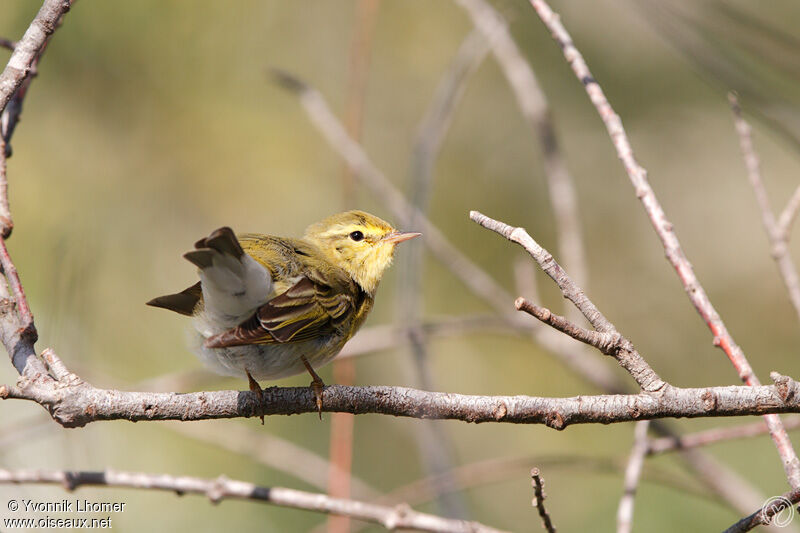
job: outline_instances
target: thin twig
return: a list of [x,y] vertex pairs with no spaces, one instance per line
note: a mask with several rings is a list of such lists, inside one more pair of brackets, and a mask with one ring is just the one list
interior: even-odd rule
[[573,338],[596,348],[606,355],[614,356],[624,345],[624,338],[618,334],[604,333],[596,331],[590,331],[580,327],[561,316],[552,313],[549,309],[541,307],[521,297],[515,301],[516,308],[533,316],[557,330]]
[[792,226],[800,209],[800,185],[798,185],[793,194],[788,201],[786,206],[779,216],[778,225],[784,239],[788,241],[790,236]]
[[62,17],[70,8],[71,0],[46,0],[20,41],[14,42],[6,39],[2,39],[2,45],[13,50],[12,54],[6,67],[0,77],[0,136],[2,140],[0,144],[0,236],[6,240],[13,230],[13,221],[10,210],[7,186],[6,159],[11,153],[10,142],[22,111],[23,102],[31,82],[36,74],[36,68],[51,35],[60,24]]
[[[454,114],[469,79],[488,53],[488,45],[480,33],[474,31],[465,38],[438,85],[433,98],[418,128],[410,163],[410,204],[416,208],[416,213],[428,215],[435,164]],[[403,257],[403,267],[398,278],[399,314],[403,323],[407,324],[408,343],[411,349],[412,359],[413,384],[425,390],[437,389],[428,355],[427,338],[420,325],[423,308],[424,250],[420,247],[411,247]],[[453,442],[443,426],[429,422],[415,425],[415,435],[423,465],[430,474],[440,474],[452,470],[454,463]],[[447,516],[465,519],[469,517],[468,508],[462,494],[456,491],[443,490],[437,500],[441,513]],[[410,227],[416,227],[421,224],[416,219],[411,221]]]
[[542,520],[542,527],[549,533],[556,533],[556,529],[552,522],[551,518],[545,507],[544,502],[546,496],[543,490],[544,486],[544,482],[537,467],[531,470],[532,486],[534,490],[534,497],[532,503],[537,509],[539,515]]
[[646,420],[637,423],[635,427],[634,436],[634,443],[632,447],[625,472],[623,494],[619,503],[617,517],[617,533],[630,533],[632,530],[635,497],[639,483],[647,449],[647,433],[649,428],[650,422]]
[[741,533],[752,530],[760,525],[774,525],[778,527],[784,527],[789,524],[794,517],[795,512],[794,507],[800,500],[800,489],[795,489],[780,496],[771,498],[761,507],[750,515],[744,518],[726,529],[724,533]]
[[[574,182],[564,161],[547,99],[532,69],[520,51],[509,30],[507,23],[496,9],[484,0],[457,0],[458,4],[466,10],[473,23],[490,43],[492,52],[511,88],[523,116],[535,134],[542,154],[550,201],[554,213],[558,253],[578,285],[587,288],[588,270],[585,257],[579,210]],[[573,319],[577,318],[570,307],[566,314]]]
[[599,310],[555,260],[550,253],[539,245],[523,228],[513,227],[475,211],[470,211],[470,218],[482,226],[522,246],[536,261],[545,273],[553,279],[559,287],[563,295],[575,305],[598,332],[620,339],[617,342],[619,347],[612,352],[613,356],[623,368],[628,371],[644,391],[655,392],[668,386],[649,365],[628,340],[621,336],[614,326]]
[[[583,85],[591,101],[599,113],[628,176],[636,191],[665,250],[667,258],[676,270],[688,296],[714,336],[714,344],[723,349],[745,384],[756,386],[760,384],[742,350],[734,341],[696,276],[681,247],[673,228],[647,179],[646,171],[636,160],[619,116],[616,114],[560,20],[544,0],[530,0],[531,4],[560,47],[573,72]],[[778,416],[766,416],[767,423],[770,427],[770,433],[780,456],[790,485],[794,488],[800,487],[800,462]]]
[[94,472],[82,471],[35,470],[0,470],[0,483],[15,484],[59,484],[71,491],[83,486],[130,488],[137,489],[173,492],[179,495],[188,494],[205,495],[213,504],[228,499],[247,500],[291,508],[343,515],[381,525],[390,530],[401,529],[412,529],[435,532],[497,532],[497,530],[476,522],[453,520],[418,512],[405,505],[391,507],[348,499],[334,498],[322,494],[277,487],[264,487],[247,482],[229,479],[223,476],[214,479],[135,472],[124,472],[109,470]]
[[784,225],[778,223],[771,207],[761,174],[759,158],[753,144],[751,127],[743,117],[737,98],[734,93],[729,93],[728,98],[734,117],[735,126],[737,131],[749,181],[753,189],[761,214],[762,222],[771,246],[773,258],[778,266],[781,277],[786,287],[791,302],[800,321],[800,279],[795,265],[788,251],[788,228],[796,211],[791,200],[786,214],[781,216],[785,221]]
[[[769,429],[764,421],[742,425],[723,428],[715,428],[688,434],[664,437],[650,440],[647,447],[647,455],[652,455],[674,451],[685,450],[738,439],[760,436],[768,433]],[[800,418],[793,417],[783,420],[784,426],[788,431],[800,429]]]

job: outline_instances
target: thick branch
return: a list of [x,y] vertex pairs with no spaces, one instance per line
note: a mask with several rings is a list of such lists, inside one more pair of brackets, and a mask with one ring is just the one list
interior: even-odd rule
[[278,487],[266,487],[221,476],[215,479],[132,472],[122,472],[109,470],[97,472],[44,470],[22,470],[16,471],[0,470],[0,483],[27,484],[60,484],[70,491],[82,486],[117,487],[174,492],[178,494],[193,494],[206,495],[214,504],[226,499],[248,500],[267,503],[279,506],[347,516],[379,524],[390,530],[409,529],[433,532],[464,533],[482,532],[490,533],[499,531],[479,523],[448,519],[415,511],[404,504],[393,507],[346,499],[332,498],[325,495]]
[[[735,416],[774,413],[800,412],[799,384],[790,378],[774,373],[775,385],[754,387],[738,386],[681,389],[667,385],[657,392],[628,395],[608,395],[555,398],[520,396],[481,396],[423,391],[409,388],[381,386],[367,387],[332,386],[325,388],[323,410],[330,412],[368,413],[430,419],[450,419],[468,422],[502,422],[546,425],[555,429],[563,429],[572,424],[585,423],[612,423],[666,417],[689,417]],[[316,412],[314,392],[307,387],[291,388],[270,387],[263,391],[263,402],[252,392],[228,391],[185,393],[150,393],[97,389],[68,371],[52,351],[46,350],[43,354],[55,379],[47,380],[21,377],[16,387],[0,386],[0,398],[32,400],[47,408],[55,420],[66,427],[80,427],[94,421],[123,419],[132,421],[155,420],[195,420],[309,413]]]

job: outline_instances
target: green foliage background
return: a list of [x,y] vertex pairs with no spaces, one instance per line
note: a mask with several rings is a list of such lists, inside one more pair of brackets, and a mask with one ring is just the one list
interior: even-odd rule
[[[10,193],[16,228],[8,245],[27,289],[41,336],[38,348],[53,346],[71,368],[97,386],[133,389],[138,381],[201,366],[185,346],[187,319],[142,305],[153,296],[185,287],[195,279],[193,267],[179,257],[196,239],[222,224],[244,231],[297,235],[310,223],[341,209],[341,162],[310,124],[295,98],[267,81],[267,66],[289,70],[319,89],[341,116],[355,9],[354,1],[123,2],[79,0],[51,42],[27,99],[9,162]],[[632,144],[713,302],[763,381],[772,369],[800,377],[798,324],[774,265],[740,155],[724,89],[698,74],[692,62],[659,36],[631,2],[554,2],[626,127]],[[567,162],[577,184],[591,278],[587,293],[665,379],[679,386],[735,384],[738,377],[683,293],[596,114],[548,34],[526,1],[497,2],[547,93]],[[497,65],[488,57],[470,83],[437,163],[431,217],[457,245],[513,292],[513,263],[522,251],[467,220],[470,208],[523,227],[557,255],[540,151]],[[536,530],[539,520],[530,504],[529,468],[541,465],[551,514],[562,531],[612,529],[633,427],[629,425],[571,427],[562,433],[541,427],[440,422],[455,444],[458,465],[495,457],[531,456],[513,477],[464,492],[474,519],[513,531]],[[0,466],[10,468],[112,469],[240,479],[263,485],[315,489],[253,460],[183,436],[162,423],[99,422],[79,430],[62,430],[36,404],[0,402]],[[364,144],[373,159],[401,189],[407,190],[409,156],[417,126],[443,72],[471,26],[464,12],[450,1],[382,0],[378,16],[365,111]],[[431,359],[439,390],[465,393],[564,396],[596,393],[538,347],[514,336],[475,334],[431,342]],[[127,512],[113,516],[116,531],[160,530],[303,531],[326,519],[319,514],[228,500],[215,507],[202,498],[123,490],[81,489],[74,497],[128,503]],[[722,529],[738,515],[710,496],[673,456],[647,460],[634,523],[640,531]],[[356,419],[354,473],[386,493],[425,474],[414,444],[415,420],[363,415]],[[714,446],[709,451],[770,496],[788,488],[771,440],[762,438]],[[780,209],[798,183],[800,163],[793,145],[755,122],[755,141],[773,204]],[[268,418],[263,428],[254,420],[197,422],[214,433],[238,424],[280,436],[326,456],[331,421],[310,416]],[[424,299],[428,318],[490,311],[435,261],[427,260]],[[399,348],[357,359],[357,384],[409,385],[409,352]],[[40,5],[30,0],[5,0],[0,7],[0,35],[19,39]],[[367,326],[397,322],[396,268],[388,273]],[[797,27],[800,10],[790,1],[759,4],[758,17],[788,32]],[[58,487],[0,486],[0,517],[10,497],[57,501],[65,495]],[[392,220],[380,201],[359,189],[356,206]],[[193,388],[245,388],[245,382],[211,376]],[[676,422],[687,431],[745,421],[708,419]],[[562,312],[560,296],[539,276],[543,304]],[[577,458],[610,459],[612,467],[589,468]],[[0,364],[0,382],[14,382],[13,368]],[[306,385],[309,377],[300,375],[278,385]],[[418,507],[436,513],[435,503]],[[330,367],[321,376],[331,383]]]

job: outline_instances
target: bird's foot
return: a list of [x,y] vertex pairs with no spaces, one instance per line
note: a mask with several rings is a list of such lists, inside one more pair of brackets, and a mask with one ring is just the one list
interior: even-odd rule
[[[259,403],[259,407],[263,409],[264,401],[262,388],[260,386],[246,369],[247,378],[248,376],[249,386],[250,390],[256,394]],[[261,424],[264,425],[264,414],[260,415]]]
[[301,356],[302,361],[313,379],[309,387],[314,391],[316,405],[320,421],[322,419],[323,395],[325,384],[307,360],[305,356]]

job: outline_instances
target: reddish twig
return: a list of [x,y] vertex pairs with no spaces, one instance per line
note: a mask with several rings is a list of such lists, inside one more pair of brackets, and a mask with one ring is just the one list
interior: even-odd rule
[[20,41],[16,42],[3,39],[2,46],[10,47],[13,51],[6,67],[0,76],[0,136],[3,140],[0,144],[0,235],[7,240],[13,229],[13,220],[11,216],[7,191],[6,158],[11,155],[10,141],[22,111],[23,102],[31,82],[36,75],[36,68],[51,35],[60,24],[63,16],[69,10],[72,0],[46,0]]
[[[345,113],[345,123],[349,136],[360,141],[363,125],[363,119],[373,35],[379,7],[379,0],[361,0],[357,3],[354,30],[349,52]],[[331,418],[329,451],[330,465],[328,472],[328,494],[333,497],[346,498],[350,497],[352,476],[354,416],[344,413],[334,413]],[[332,367],[334,382],[344,385],[353,385],[355,381],[355,361],[349,357],[334,360]],[[342,202],[345,209],[353,208],[356,192],[352,171],[345,165],[342,176]],[[327,522],[328,531],[332,533],[347,533],[350,529],[351,519],[346,516],[330,515]]]
[[[754,387],[760,384],[742,350],[734,341],[700,283],[683,251],[673,228],[647,179],[646,172],[636,160],[619,116],[615,113],[602,90],[558,17],[544,0],[530,0],[531,4],[562,50],[565,58],[576,76],[584,86],[591,101],[599,113],[628,176],[636,191],[666,252],[666,257],[675,269],[691,301],[713,334],[714,344],[722,349],[733,364],[743,382]],[[778,417],[769,415],[766,419],[772,437],[781,458],[790,485],[794,488],[800,487],[800,462]]]
[[531,470],[532,486],[534,490],[534,497],[532,503],[537,509],[542,522],[542,527],[549,533],[556,533],[556,529],[552,522],[551,518],[545,507],[544,502],[546,496],[543,490],[544,486],[544,481],[541,477],[538,467]]

